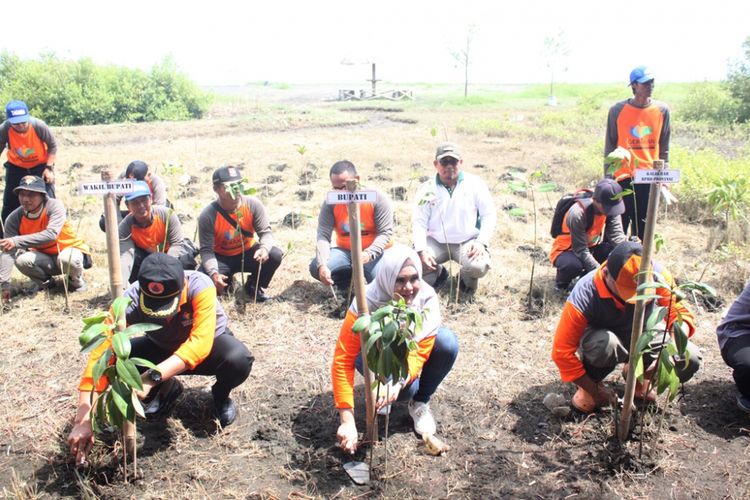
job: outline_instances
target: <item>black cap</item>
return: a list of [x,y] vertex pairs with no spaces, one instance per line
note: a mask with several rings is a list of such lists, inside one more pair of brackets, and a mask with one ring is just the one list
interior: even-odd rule
[[164,253],[152,253],[143,260],[138,275],[138,280],[140,287],[139,308],[145,315],[156,318],[163,318],[173,315],[177,309],[184,284],[184,273],[183,268],[179,260]]
[[228,183],[237,182],[242,180],[242,176],[240,172],[236,167],[232,166],[226,166],[216,169],[213,173],[212,180],[214,184],[223,183]]
[[132,161],[126,168],[125,175],[126,178],[134,178],[138,180],[144,180],[147,174],[149,169],[148,165],[144,162],[140,160]]
[[625,206],[621,196],[617,196],[623,192],[622,188],[615,180],[608,178],[602,180],[596,185],[593,197],[594,199],[603,205],[605,215],[610,216],[622,215],[625,211]]
[[41,193],[46,195],[47,194],[45,181],[41,177],[32,175],[28,175],[21,178],[18,186],[13,189],[14,194],[18,194],[18,190],[24,190],[28,191]]

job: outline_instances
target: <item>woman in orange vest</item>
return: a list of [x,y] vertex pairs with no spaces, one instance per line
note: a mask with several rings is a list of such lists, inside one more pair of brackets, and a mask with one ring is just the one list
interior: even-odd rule
[[54,182],[55,178],[53,171],[57,150],[56,142],[48,126],[41,120],[31,117],[27,105],[22,101],[15,100],[8,103],[6,107],[6,121],[0,125],[0,155],[7,146],[7,160],[5,164],[5,186],[1,219],[5,221],[8,215],[19,206],[18,196],[13,191],[19,184],[22,177],[29,175],[41,176],[45,183],[47,198],[55,198]]

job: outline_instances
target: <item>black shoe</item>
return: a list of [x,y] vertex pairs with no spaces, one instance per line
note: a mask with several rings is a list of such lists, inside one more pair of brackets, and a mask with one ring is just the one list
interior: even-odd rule
[[448,269],[441,265],[441,270],[433,285],[432,285],[434,290],[437,291],[442,288],[444,284],[448,281],[449,275]]
[[214,401],[214,415],[219,421],[222,428],[231,425],[235,420],[237,416],[237,409],[231,398],[226,398],[223,403],[218,404]]
[[175,378],[171,378],[152,388],[148,398],[143,401],[144,411],[147,419],[156,419],[165,418],[170,415],[176,405],[177,400],[183,391],[183,385]]
[[248,301],[250,302],[265,303],[272,298],[264,293],[266,292],[261,288],[256,290],[255,287],[246,287],[246,292],[248,297]]

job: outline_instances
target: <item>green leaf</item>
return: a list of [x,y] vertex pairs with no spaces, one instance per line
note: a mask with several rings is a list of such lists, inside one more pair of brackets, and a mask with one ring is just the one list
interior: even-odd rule
[[126,310],[131,301],[131,299],[127,297],[120,296],[115,299],[112,304],[113,317],[115,318],[115,322],[119,321]]
[[655,294],[644,294],[642,295],[637,295],[630,300],[630,302],[641,300],[645,301],[663,298],[659,295]]
[[126,420],[132,421],[135,416],[135,409],[132,405],[132,389],[126,386],[118,380],[114,380],[112,386],[111,394],[116,406]]
[[358,318],[355,322],[352,327],[352,332],[359,333],[368,328],[371,322],[371,318],[369,314],[364,314]]
[[142,380],[135,364],[130,359],[116,359],[116,370],[120,380],[126,384],[131,388],[134,388],[140,391],[143,390]]
[[672,324],[672,331],[677,351],[678,356],[684,356],[687,351],[688,337],[688,331],[685,327],[683,323],[677,321]]
[[514,192],[526,192],[527,190],[527,185],[524,183],[519,182],[515,181],[509,181],[508,183],[508,187]]
[[92,372],[93,384],[96,389],[99,380],[104,373],[108,366],[110,360],[112,356],[112,351],[108,348],[97,361],[94,365]]
[[527,211],[524,209],[520,207],[511,208],[508,212],[509,215],[513,217],[523,217],[527,215]]
[[387,316],[392,315],[394,310],[394,306],[390,304],[387,304],[376,311],[372,314],[371,321],[375,322],[379,322],[379,321]]
[[554,183],[546,183],[537,187],[536,190],[537,192],[544,193],[551,192],[557,189],[557,185]]
[[112,325],[108,325],[104,323],[95,323],[88,327],[86,327],[79,337],[79,344],[83,347],[87,346],[95,337],[103,333],[112,329],[113,327]]
[[635,366],[634,375],[640,383],[644,383],[644,369],[643,356],[641,355],[636,357],[636,362]]
[[652,281],[648,281],[650,282],[645,282],[638,286],[637,286],[636,290],[639,291],[639,292],[649,288],[662,288],[662,286],[660,283]]
[[127,335],[119,332],[112,337],[112,345],[115,353],[117,357],[121,359],[125,359],[129,357],[131,349],[131,344],[130,340]]
[[365,345],[365,353],[369,353],[375,343],[382,335],[382,331],[377,333],[369,336]]
[[635,350],[635,354],[636,358],[641,358],[645,352],[650,351],[650,344],[654,337],[654,332],[651,330],[647,330],[640,335],[636,343]]
[[149,368],[154,370],[159,371],[155,364],[148,360],[143,358],[135,357],[129,358],[130,362],[131,361],[137,366],[139,366]]
[[81,353],[87,353],[95,349],[101,345],[101,344],[107,340],[107,337],[103,334],[99,334],[86,345],[81,349]]
[[157,324],[147,323],[138,323],[129,326],[120,333],[130,337],[149,331],[159,330],[163,327]]
[[104,311],[99,311],[96,315],[85,318],[82,318],[82,321],[86,327],[103,322],[108,316],[108,313]]
[[140,400],[134,391],[131,391],[131,403],[134,409],[136,414],[142,418],[146,418],[144,409]]
[[398,327],[398,323],[395,321],[389,319],[391,318],[385,318],[386,322],[383,331],[382,341],[385,348],[395,340]]
[[[114,395],[114,391],[110,390],[107,394],[109,395],[106,402],[107,414],[107,420],[114,426],[119,429],[122,429],[124,425],[125,417],[124,413],[121,412],[117,404],[115,403],[113,395]],[[127,413],[127,403],[125,406],[125,413]]]
[[645,329],[648,330],[653,330],[657,325],[663,321],[667,313],[667,309],[664,307],[657,306],[653,308],[651,313],[647,319]]

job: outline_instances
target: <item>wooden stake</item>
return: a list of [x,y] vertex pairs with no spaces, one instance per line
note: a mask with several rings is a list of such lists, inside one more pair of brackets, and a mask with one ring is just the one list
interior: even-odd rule
[[[635,304],[629,351],[631,357],[629,365],[630,369],[626,375],[626,382],[622,413],[618,435],[620,441],[624,442],[628,435],[632,411],[635,385],[635,360],[631,358],[635,351],[638,338],[642,334],[646,304],[644,300],[638,300]],[[644,234],[643,251],[637,284],[639,286],[651,278],[651,260],[657,213],[659,204],[660,184],[654,183],[650,185],[646,224]],[[653,160],[653,168],[657,170],[664,169],[664,160]]]
[[[357,309],[360,316],[368,313],[365,284],[364,271],[362,261],[362,251],[359,207],[357,203],[351,201],[348,205],[348,211],[351,245],[352,269],[352,278],[357,304]],[[374,425],[375,415],[374,404],[372,392],[372,377],[367,362],[365,347],[368,336],[366,329],[360,335],[361,354],[365,387],[366,413],[366,437],[372,444],[378,439],[376,426]],[[347,188],[351,193],[357,190],[358,183],[357,179],[347,180]]]

